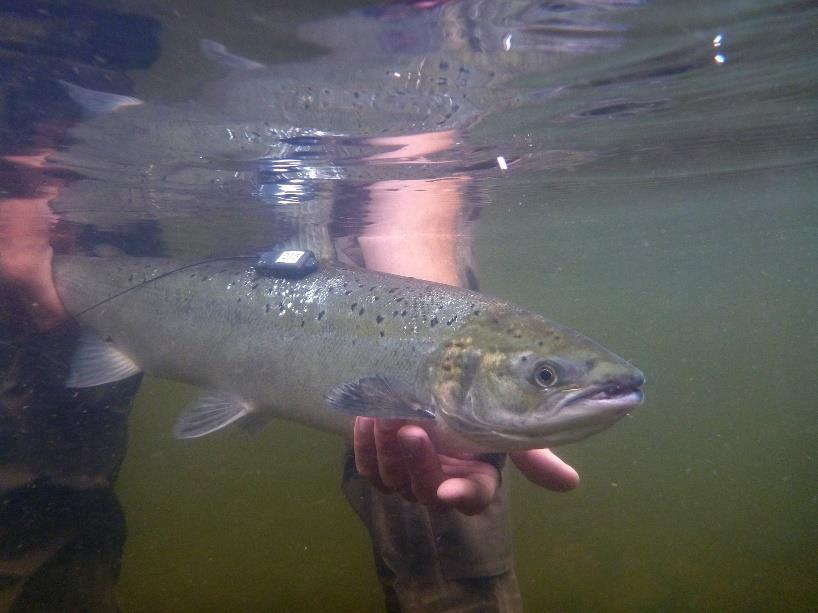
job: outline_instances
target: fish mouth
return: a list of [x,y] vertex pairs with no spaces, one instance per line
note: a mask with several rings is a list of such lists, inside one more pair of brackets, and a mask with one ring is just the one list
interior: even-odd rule
[[580,408],[593,411],[610,412],[623,415],[642,403],[644,399],[644,394],[641,387],[644,382],[644,377],[639,377],[627,382],[615,381],[594,385],[574,392],[570,392],[555,406],[553,411],[557,412],[567,409],[571,410]]
[[643,402],[644,394],[641,388],[644,378],[628,382],[608,382],[569,392],[546,413],[540,427],[529,425],[529,431],[523,434],[519,432],[496,432],[508,440],[521,443],[537,441],[544,446],[559,445],[578,441],[609,427],[624,417]]
[[[565,444],[581,440],[609,427],[624,417],[643,402],[644,396],[641,386],[646,379],[640,375],[561,391],[559,400],[546,401],[534,412],[536,417],[512,424],[489,423],[476,417],[473,405],[470,420],[456,414],[450,415],[444,412],[449,420],[456,424],[455,429],[474,441],[481,442],[488,448],[493,445],[499,450],[527,449]],[[469,394],[467,398],[474,404],[474,398]]]

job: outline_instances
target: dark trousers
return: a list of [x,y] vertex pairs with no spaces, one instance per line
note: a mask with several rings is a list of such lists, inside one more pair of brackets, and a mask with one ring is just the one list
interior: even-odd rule
[[466,516],[456,511],[431,511],[419,504],[407,502],[395,494],[383,494],[358,475],[351,452],[346,457],[342,488],[347,498],[369,531],[372,540],[377,572],[385,593],[387,611],[405,613],[470,612],[477,613],[522,612],[522,602],[513,566],[506,486],[502,483],[497,495],[487,510],[477,516]]

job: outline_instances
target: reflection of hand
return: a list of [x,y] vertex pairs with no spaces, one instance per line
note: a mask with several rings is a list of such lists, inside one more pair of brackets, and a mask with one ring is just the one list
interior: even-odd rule
[[[427,434],[422,428],[397,420],[379,420],[357,417],[354,429],[354,446],[357,471],[382,491],[397,492],[407,500],[419,502],[433,509],[453,508],[469,515],[480,513],[489,505],[498,487],[500,476],[498,471],[492,464],[476,459],[460,458],[438,454]],[[575,488],[580,481],[577,472],[547,449],[512,452],[511,457],[515,464],[528,479],[539,486],[556,491],[567,491]]]

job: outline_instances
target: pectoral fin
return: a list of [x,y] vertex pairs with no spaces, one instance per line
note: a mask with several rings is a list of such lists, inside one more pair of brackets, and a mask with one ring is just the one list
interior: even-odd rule
[[435,419],[435,412],[418,399],[412,386],[402,381],[380,375],[375,375],[337,386],[326,395],[327,402],[335,409],[352,415],[382,418],[419,420],[428,419]]
[[181,415],[173,431],[175,438],[184,439],[201,437],[221,429],[251,414],[253,408],[238,397],[213,393],[209,393],[202,396]]
[[127,356],[120,351],[111,343],[103,340],[95,335],[89,333],[81,336],[75,353],[72,359],[69,375],[66,381],[66,386],[70,388],[83,388],[97,386],[125,379],[140,372],[140,368]]

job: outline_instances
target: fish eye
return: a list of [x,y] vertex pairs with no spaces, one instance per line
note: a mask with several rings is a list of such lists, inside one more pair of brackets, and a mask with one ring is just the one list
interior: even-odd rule
[[557,374],[554,368],[550,365],[544,362],[539,362],[534,368],[532,375],[532,382],[536,385],[544,388],[552,386],[557,380]]

